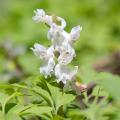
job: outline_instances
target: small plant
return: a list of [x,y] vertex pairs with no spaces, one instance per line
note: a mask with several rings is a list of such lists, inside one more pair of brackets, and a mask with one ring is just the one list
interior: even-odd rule
[[120,91],[120,77],[112,75],[108,73],[98,73],[93,70],[89,67],[84,67],[86,66],[80,68],[81,71],[78,70],[78,66],[70,66],[70,64],[75,56],[76,56],[75,51],[73,47],[74,42],[76,42],[80,36],[80,32],[82,29],[82,27],[78,26],[72,28],[72,29],[69,33],[65,31],[66,23],[64,19],[60,17],[56,16],[47,15],[43,9],[37,9],[33,18],[34,21],[39,22],[46,24],[49,28],[47,35],[48,39],[52,42],[50,47],[46,47],[40,44],[35,43],[33,48],[31,48],[35,55],[43,61],[40,67],[40,74],[32,76],[23,82],[22,80],[19,84],[13,83],[15,84],[0,84],[0,120],[120,120],[120,95],[118,91]]

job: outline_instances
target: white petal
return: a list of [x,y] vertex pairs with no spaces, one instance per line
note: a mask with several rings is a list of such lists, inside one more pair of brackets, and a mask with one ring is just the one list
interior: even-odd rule
[[34,46],[34,48],[31,48],[36,56],[42,59],[43,58],[44,58],[47,53],[47,49],[43,46],[37,43],[35,43]]
[[50,27],[52,25],[53,21],[52,20],[52,16],[50,16],[46,15],[45,18],[45,23],[49,25]]
[[45,11],[42,9],[37,9],[35,12],[36,15],[45,16]]
[[76,55],[74,50],[69,44],[65,45],[64,43],[64,47],[63,45],[61,52],[60,50],[60,57],[59,55],[58,60],[59,64],[64,65],[66,65],[70,63]]
[[45,47],[37,43],[35,45],[34,43],[34,48],[31,48],[35,55],[41,59],[47,60],[51,57],[54,57],[54,50],[53,46],[49,47],[48,49]]
[[55,75],[57,79],[57,83],[58,82],[62,81],[65,85],[67,81],[72,80],[77,73],[78,69],[78,66],[75,66],[74,69],[71,70],[71,69],[66,66],[63,66],[59,64],[57,64],[55,68]]
[[58,37],[59,37],[63,30],[62,28],[54,23],[51,25],[50,31],[49,29],[49,34],[48,35],[50,34],[52,37],[52,38],[51,37],[49,38],[49,35],[48,38],[49,39],[55,39]]
[[61,72],[60,64],[57,64],[55,67],[55,74],[58,78],[60,76]]
[[47,53],[50,57],[54,57],[54,47],[52,46],[47,49]]
[[49,31],[48,32],[47,37],[49,37],[47,38],[51,40],[55,48],[61,46],[63,42],[64,38],[62,35],[62,33],[63,29],[59,26],[53,23]]
[[[42,9],[36,9],[38,10],[34,11],[35,15],[33,18],[34,21],[38,22],[42,22],[46,23],[50,26],[54,23],[55,24],[57,24],[53,22],[53,20],[52,16],[46,15],[45,11]],[[56,16],[57,20],[61,22],[61,25],[58,27],[65,28],[66,27],[66,23],[64,19],[60,17]]]
[[34,21],[39,22],[43,22],[45,17],[45,11],[42,9],[36,9],[38,10],[34,11],[35,15],[33,18]]
[[78,26],[74,27],[73,27],[70,34],[71,34],[71,38],[73,41],[78,39],[80,36],[80,32],[82,29],[82,27]]
[[51,58],[47,61],[44,61],[44,62],[40,68],[40,73],[43,74],[47,79],[47,76],[52,76],[50,75],[54,72],[53,71],[55,64],[55,62],[53,58]]

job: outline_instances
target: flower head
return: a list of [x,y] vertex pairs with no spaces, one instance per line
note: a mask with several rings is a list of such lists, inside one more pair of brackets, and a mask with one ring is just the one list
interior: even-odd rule
[[34,48],[31,48],[36,56],[43,60],[42,64],[40,68],[40,73],[44,75],[46,78],[49,74],[51,76],[52,73],[55,65],[54,57],[54,53],[53,55],[54,50],[52,46],[49,48],[48,49],[41,45],[36,43],[34,46]]
[[[83,28],[79,26],[73,27],[70,33],[66,32],[64,29],[66,26],[66,21],[62,18],[58,16],[55,17],[55,21],[53,18],[53,16],[47,15],[43,9],[38,9],[35,11],[35,15],[33,18],[36,22],[40,22],[45,23],[50,27],[48,31],[47,37],[50,41],[51,40],[52,45],[48,48],[47,48],[42,45],[36,43],[35,45],[34,43],[34,48],[31,48],[36,56],[43,60],[41,67],[40,68],[40,73],[44,75],[45,77],[50,76],[54,73],[57,79],[57,83],[58,82],[62,81],[65,85],[66,83],[66,82],[71,80],[74,79],[74,78],[77,73],[78,67],[76,66],[73,67],[73,69],[68,68],[68,64],[72,61],[75,56],[76,56],[75,51],[73,47],[73,43],[80,37],[80,32],[82,29]],[[57,62],[54,61],[55,57],[57,58]],[[57,22],[61,22],[60,23],[58,26]],[[58,53],[57,55],[55,54]]]

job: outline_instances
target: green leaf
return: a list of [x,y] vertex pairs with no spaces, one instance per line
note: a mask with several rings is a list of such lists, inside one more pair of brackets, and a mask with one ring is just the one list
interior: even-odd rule
[[68,94],[64,93],[61,91],[60,90],[60,89],[49,84],[47,84],[48,87],[51,93],[52,98],[53,98],[56,111],[57,112],[62,105],[68,104],[74,100],[75,98],[76,97],[72,94]]
[[27,106],[24,106],[19,104],[13,107],[13,108],[8,111],[7,116],[11,116],[10,115],[13,117],[17,115],[19,118],[19,115],[23,116],[24,115],[30,114],[40,116],[42,115],[42,117],[46,118],[44,117],[47,117],[41,114],[48,114],[48,116],[52,116],[51,115],[50,113],[52,109],[50,107],[46,106],[42,107],[44,106],[36,106],[32,104]]
[[2,111],[5,115],[5,107],[7,102],[11,99],[17,95],[18,94],[14,93],[10,96],[7,95],[3,93],[0,93],[0,102],[2,106]]
[[41,96],[50,106],[53,106],[53,102],[51,97],[48,91],[43,89],[39,86],[37,86],[33,87],[33,88],[22,85],[17,84],[13,84],[14,88],[15,87],[26,89],[34,92]]
[[7,112],[9,113],[13,113],[18,114],[23,111],[33,106],[34,105],[30,105],[24,106],[20,104],[16,105]]
[[30,114],[40,116],[44,114],[46,114],[50,115],[51,110],[52,111],[51,107],[45,106],[34,106],[25,110],[20,113],[22,115]]
[[41,96],[50,106],[53,106],[53,102],[51,97],[48,91],[45,90],[40,87],[36,86],[33,88],[34,92],[35,92]]
[[22,118],[18,115],[14,113],[8,113],[5,118],[5,120],[22,120]]

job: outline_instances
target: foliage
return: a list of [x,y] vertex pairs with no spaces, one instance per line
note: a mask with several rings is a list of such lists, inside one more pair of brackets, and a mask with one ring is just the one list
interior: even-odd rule
[[[45,79],[44,77],[40,76],[36,77],[34,76],[30,78],[25,82],[21,82],[20,84],[13,83],[15,84],[1,84],[0,87],[1,91],[0,93],[1,113],[0,111],[1,120],[5,120],[3,119],[9,120],[16,119],[14,120],[32,119],[33,117],[37,120],[41,119],[46,120],[52,119],[59,120],[67,119],[80,120],[85,120],[83,119],[90,120],[117,120],[117,116],[119,116],[120,102],[120,96],[118,91],[120,90],[119,84],[120,78],[117,76],[112,75],[107,73],[96,73],[96,76],[92,82],[94,82],[98,85],[95,86],[90,94],[86,93],[88,92],[87,90],[83,91],[81,91],[81,95],[77,94],[78,93],[73,90],[69,90],[65,92],[63,88],[66,86],[60,86],[60,84],[56,83],[52,77],[52,82]],[[89,76],[82,80],[85,82],[87,78],[89,81]],[[110,80],[111,80],[112,85],[109,84]],[[86,72],[87,74],[87,71],[83,71]]]

